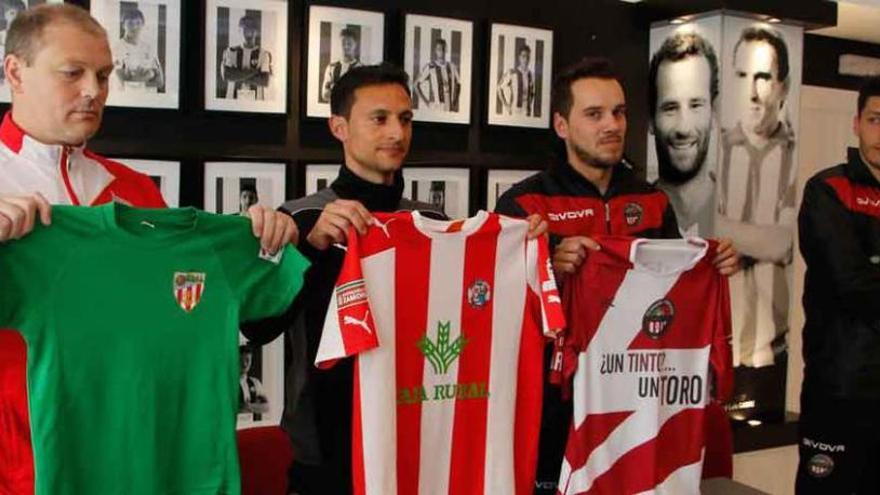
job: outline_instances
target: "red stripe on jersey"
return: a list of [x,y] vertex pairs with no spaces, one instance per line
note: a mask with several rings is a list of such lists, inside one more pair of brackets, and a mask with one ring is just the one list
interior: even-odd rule
[[[632,415],[633,411],[623,411],[589,415],[578,428],[571,427],[565,454],[565,460],[572,466],[576,467],[585,465],[590,454],[592,454],[595,448],[604,442],[612,432],[624,421]],[[567,486],[560,488],[564,494],[567,490]],[[568,480],[559,480],[567,485]]]
[[[395,304],[396,338],[395,347],[397,391],[402,389],[413,391],[423,386],[424,358],[420,353],[413,351],[431,323],[427,321],[430,283],[430,265],[432,244],[429,238],[420,235],[409,238],[408,243],[413,243],[411,248],[396,249],[395,276],[396,297]],[[397,403],[397,460],[398,494],[418,493],[419,479],[422,401],[416,400],[412,403]],[[413,277],[412,273],[428,275]]]
[[663,215],[669,201],[663,192],[656,191],[648,194],[639,194],[623,195],[612,198],[609,202],[609,219],[611,227],[610,232],[619,235],[634,235],[645,230],[662,228],[663,222]]
[[25,342],[19,333],[11,330],[0,330],[0,406],[0,467],[0,492],[23,495],[33,493],[34,474],[33,469],[33,456],[28,419],[28,407],[26,387],[18,385],[26,383],[27,363],[27,348]]
[[360,364],[358,360],[355,360],[353,371],[353,390],[352,413],[352,471],[353,493],[357,495],[364,495],[366,491],[365,462],[363,457],[364,447],[361,406],[360,379]]
[[[488,387],[490,375],[494,301],[496,250],[500,229],[498,217],[490,217],[477,233],[466,239],[461,304],[462,335],[467,339],[465,351],[460,356],[458,364],[458,383],[466,387]],[[487,426],[487,400],[483,398],[475,399],[456,399],[454,417],[449,492],[453,494],[482,493],[484,484],[484,470],[472,468],[485,464]],[[489,300],[482,299],[481,289],[488,289]]]
[[853,183],[846,177],[837,176],[825,179],[825,182],[832,187],[842,204],[851,211],[876,217],[880,217],[880,191],[876,188]]
[[680,468],[700,461],[703,447],[703,435],[694,431],[693,424],[703,424],[703,409],[686,409],[669,418],[662,426],[656,437],[621,456],[613,466],[596,479],[587,495],[617,494],[637,494],[652,489],[662,482],[671,474]]
[[533,493],[535,482],[538,454],[538,442],[534,440],[540,437],[541,411],[543,397],[543,375],[546,371],[544,364],[544,348],[546,341],[543,335],[542,313],[540,296],[532,292],[527,285],[522,330],[520,337],[520,349],[517,374],[517,384],[516,409],[514,427],[514,466],[516,495],[527,495]]

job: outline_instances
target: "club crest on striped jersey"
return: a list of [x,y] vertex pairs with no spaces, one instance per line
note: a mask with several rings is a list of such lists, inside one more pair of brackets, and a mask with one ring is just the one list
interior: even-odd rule
[[476,309],[482,309],[491,299],[491,288],[488,282],[481,279],[477,279],[467,288],[467,299],[470,306]]
[[200,301],[204,292],[206,275],[202,272],[175,272],[173,279],[173,292],[178,305],[186,312],[191,312]]
[[623,212],[626,224],[631,227],[635,227],[641,223],[643,215],[643,210],[642,206],[634,202],[630,202],[625,205]]
[[438,328],[436,341],[432,341],[427,334],[420,339],[416,344],[419,349],[431,365],[435,374],[446,374],[451,364],[458,359],[461,353],[468,342],[464,335],[459,335],[454,341],[450,342],[450,336],[451,324],[449,321],[443,322],[438,320]]
[[649,337],[653,339],[658,339],[662,337],[672,322],[675,314],[675,310],[671,301],[667,299],[662,299],[653,303],[647,310],[643,317],[642,326],[642,331]]

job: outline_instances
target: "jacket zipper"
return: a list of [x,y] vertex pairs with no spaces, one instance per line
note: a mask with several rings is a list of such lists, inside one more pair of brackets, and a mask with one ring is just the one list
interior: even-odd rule
[[610,205],[607,201],[603,201],[605,211],[606,231],[607,234],[611,234],[611,224]]
[[59,166],[63,182],[67,193],[72,205],[79,206],[80,202],[73,188],[69,173],[70,173],[70,152],[68,147],[64,145],[59,162]]

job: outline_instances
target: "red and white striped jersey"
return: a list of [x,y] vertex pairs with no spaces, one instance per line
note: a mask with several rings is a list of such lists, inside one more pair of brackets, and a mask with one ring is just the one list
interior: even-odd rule
[[319,366],[327,366],[339,358],[357,355],[354,367],[353,432],[353,476],[355,493],[372,495],[417,494],[529,494],[533,491],[541,404],[544,336],[555,335],[564,325],[561,302],[549,265],[546,240],[527,240],[528,222],[481,211],[470,219],[451,222],[430,220],[417,213],[375,214],[376,221],[363,237],[351,230],[346,255],[326,319],[316,361]]
[[[580,273],[565,285],[563,298],[570,326],[564,338],[561,366],[566,383],[573,387],[574,401],[572,422],[557,493],[564,495],[699,494],[704,447],[704,410],[711,390],[721,398],[728,396],[732,387],[732,359],[730,345],[730,312],[727,280],[712,265],[717,243],[696,238],[684,240],[651,240],[622,237],[598,238],[602,250],[591,253]],[[714,372],[715,384],[710,384],[710,366]]]

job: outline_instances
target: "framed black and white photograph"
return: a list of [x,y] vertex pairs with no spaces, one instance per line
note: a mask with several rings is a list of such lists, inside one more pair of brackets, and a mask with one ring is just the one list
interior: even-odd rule
[[309,195],[317,192],[330,186],[337,177],[341,166],[337,164],[310,164],[306,166],[305,195]]
[[239,347],[240,369],[238,384],[238,400],[237,429],[264,426],[279,425],[284,405],[284,370],[283,361],[284,355],[283,338],[279,337],[267,345],[259,346],[249,344],[243,335],[239,333]]
[[469,21],[439,17],[408,14],[405,18],[405,43],[404,68],[411,78],[414,120],[421,121],[466,124],[470,123],[471,81],[473,42],[473,23]]
[[499,198],[513,185],[533,175],[539,173],[539,170],[532,170],[497,169],[488,171],[487,184],[486,211],[494,211],[496,205]]
[[442,210],[450,218],[466,218],[469,214],[469,179],[470,173],[467,168],[403,168],[404,184],[404,197],[414,200],[432,204]]
[[110,44],[114,68],[110,80],[110,89],[106,105],[115,106],[161,108],[179,108],[181,9],[180,0],[143,0],[135,1],[113,0],[92,0],[91,13],[106,29]]
[[381,63],[384,58],[384,13],[378,12],[311,5],[309,9],[308,38],[307,92],[306,116],[311,117],[328,117],[330,113],[330,94],[336,81],[351,68],[364,65],[373,65]]
[[209,212],[225,214],[244,213],[252,206],[257,204],[275,209],[285,201],[285,163],[245,162],[205,162],[205,186],[204,209]]
[[116,158],[115,160],[137,171],[149,176],[158,187],[167,206],[174,208],[179,207],[180,185],[180,170],[181,166],[180,162],[174,161],[151,160],[120,158]]
[[551,30],[503,24],[493,23],[491,27],[491,48],[489,72],[488,124],[524,127],[548,128],[550,121],[550,98],[553,52],[553,34]]
[[[63,3],[63,0],[5,0],[0,3],[0,53],[5,53],[5,43],[8,29],[11,23],[20,12],[30,7],[43,4],[48,4]],[[8,86],[6,85],[5,74],[0,69],[0,102],[9,103],[11,99]]]
[[206,29],[205,108],[209,110],[273,113],[285,113],[287,108],[287,75],[288,2],[284,0],[207,0]]

